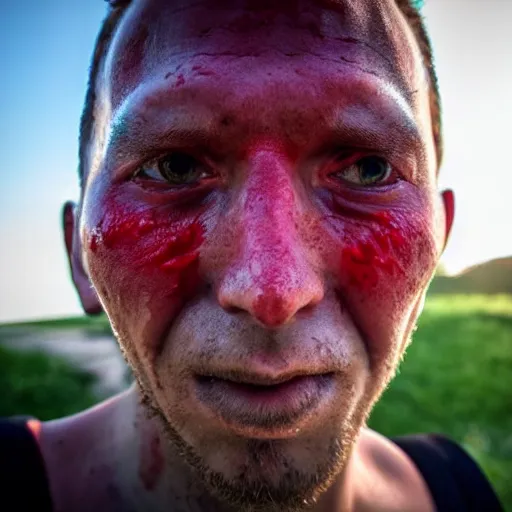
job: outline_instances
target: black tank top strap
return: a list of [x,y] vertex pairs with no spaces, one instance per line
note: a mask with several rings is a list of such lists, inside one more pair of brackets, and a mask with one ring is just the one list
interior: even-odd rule
[[33,510],[39,512],[51,512],[53,507],[44,462],[37,442],[32,432],[27,425],[27,418],[12,418],[8,419],[0,419],[0,498],[2,503],[1,510]]
[[482,511],[491,512],[503,512],[504,510],[488,481],[474,460],[457,444],[444,436],[435,434],[407,436],[392,439],[413,461],[422,475],[430,491],[438,512],[478,512]]

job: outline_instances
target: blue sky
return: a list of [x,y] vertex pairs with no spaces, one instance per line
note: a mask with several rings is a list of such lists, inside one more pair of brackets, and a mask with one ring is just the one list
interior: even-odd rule
[[[65,199],[76,199],[78,193],[76,167],[78,125],[84,97],[89,61],[98,28],[105,11],[103,0],[3,0],[0,9],[0,53],[3,67],[0,83],[0,153],[2,184],[0,191],[0,322],[29,318],[56,317],[80,313],[79,305],[69,280],[66,261],[60,233],[60,208]],[[512,107],[512,36],[510,32],[512,2],[504,0],[427,0],[425,11],[434,45],[443,98],[445,120],[446,156],[441,175],[441,185],[454,187],[457,195],[457,221],[444,261],[449,270],[455,271],[488,258],[512,254],[512,230],[509,225],[511,214],[512,167],[507,151],[510,146]]]

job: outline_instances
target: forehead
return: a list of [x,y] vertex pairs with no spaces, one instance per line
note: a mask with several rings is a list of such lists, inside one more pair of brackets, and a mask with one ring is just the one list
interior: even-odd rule
[[199,57],[215,59],[221,57],[265,57],[274,52],[284,57],[309,56],[348,64],[362,72],[373,73],[393,84],[407,98],[426,80],[420,53],[406,21],[393,0],[209,0],[192,2],[188,0],[133,0],[117,31],[109,53],[107,71],[115,98],[121,97],[141,80],[166,68],[170,71],[181,63]]
[[133,0],[117,28],[107,54],[97,97],[96,124],[108,132],[98,132],[88,155],[95,154],[107,140],[107,146],[119,140],[119,133],[127,133],[141,146],[156,143],[159,135],[166,144],[169,134],[180,132],[211,138],[224,119],[236,119],[229,129],[221,129],[225,140],[248,140],[263,132],[283,138],[296,147],[308,147],[313,122],[315,127],[315,143],[327,142],[331,128],[343,126],[344,136],[354,129],[356,140],[363,133],[376,133],[389,144],[398,143],[401,136],[412,138],[435,168],[435,161],[427,79],[418,45],[406,21],[393,0],[208,0],[192,2],[188,0]]

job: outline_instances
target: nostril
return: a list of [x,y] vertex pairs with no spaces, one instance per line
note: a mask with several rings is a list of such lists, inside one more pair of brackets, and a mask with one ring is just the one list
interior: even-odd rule
[[246,311],[243,308],[231,305],[228,305],[223,307],[223,309],[228,313],[233,315],[237,315]]
[[318,303],[318,301],[312,302],[314,301],[312,301],[300,308],[297,313],[302,314],[308,314],[312,312],[315,307]]
[[324,285],[319,275],[310,267],[308,262],[297,250],[295,255],[291,250],[286,258],[278,260],[275,251],[259,252],[255,255],[251,252],[249,257],[231,266],[222,277],[216,288],[216,296],[217,302],[222,309],[229,314],[239,316],[248,315],[259,324],[272,329],[276,329],[293,321],[297,314],[310,314],[322,299],[324,294]]

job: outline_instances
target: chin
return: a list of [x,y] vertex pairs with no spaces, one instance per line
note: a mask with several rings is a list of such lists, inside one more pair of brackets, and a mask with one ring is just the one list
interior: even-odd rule
[[328,427],[305,436],[300,435],[292,439],[255,439],[243,438],[227,433],[222,436],[209,437],[193,443],[188,443],[187,427],[183,423],[179,428],[169,419],[173,417],[155,406],[153,401],[146,398],[145,403],[161,422],[167,435],[170,449],[184,461],[209,493],[223,503],[240,512],[273,511],[297,512],[310,509],[343,472],[366,415],[357,413],[348,420],[331,422]]
[[[318,497],[328,489],[344,467],[348,452],[339,440],[333,439],[326,445],[325,458],[310,459],[307,464],[299,464],[289,452],[289,440],[246,440],[244,449],[232,457],[227,456],[225,460],[226,468],[212,468],[205,459],[191,447],[185,447],[181,441],[181,454],[211,494],[237,511],[295,511],[306,510],[315,503]],[[175,432],[172,438],[175,445],[177,441]]]

